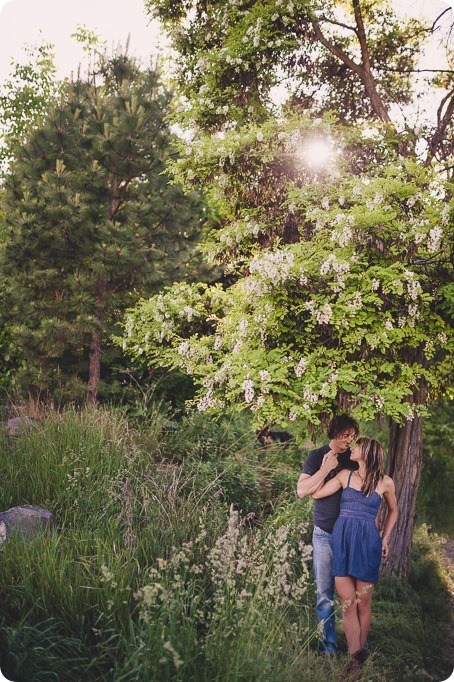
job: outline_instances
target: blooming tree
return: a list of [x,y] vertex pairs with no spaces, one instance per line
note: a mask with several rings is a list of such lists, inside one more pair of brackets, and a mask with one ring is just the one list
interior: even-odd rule
[[[388,471],[394,476],[401,511],[388,564],[390,573],[407,574],[416,494],[421,468],[421,420],[430,401],[446,390],[446,373],[452,359],[452,339],[448,316],[451,270],[447,234],[452,186],[439,169],[450,162],[444,145],[452,113],[450,96],[443,93],[435,125],[424,129],[423,158],[414,132],[396,129],[387,106],[391,100],[408,103],[408,72],[415,68],[417,44],[403,37],[423,34],[425,27],[413,21],[399,30],[391,12],[380,3],[351,2],[351,17],[345,18],[325,6],[323,12],[306,2],[210,2],[189,4],[163,0],[151,4],[172,30],[179,57],[180,98],[175,115],[188,131],[181,156],[174,166],[175,176],[189,187],[204,186],[220,208],[223,223],[205,241],[206,258],[213,264],[222,264],[233,283],[228,287],[180,284],[139,305],[127,317],[122,343],[126,351],[151,363],[183,368],[200,386],[196,404],[201,411],[239,407],[250,411],[257,426],[276,420],[291,427],[295,434],[319,429],[334,410],[350,410],[358,417],[369,419],[380,413],[388,415],[392,422]],[[292,77],[293,92],[278,112],[272,107],[272,89],[283,76]],[[339,79],[339,69],[347,74],[343,91]],[[312,59],[314,69],[304,70]]]

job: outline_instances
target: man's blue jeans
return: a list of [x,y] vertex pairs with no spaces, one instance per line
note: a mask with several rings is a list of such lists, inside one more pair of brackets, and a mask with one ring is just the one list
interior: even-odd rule
[[318,649],[320,654],[330,654],[335,655],[337,651],[334,608],[334,579],[332,571],[332,535],[316,526],[314,528],[312,541],[313,545],[313,568],[317,591],[316,607],[317,615],[319,622],[323,622],[323,632],[319,641]]

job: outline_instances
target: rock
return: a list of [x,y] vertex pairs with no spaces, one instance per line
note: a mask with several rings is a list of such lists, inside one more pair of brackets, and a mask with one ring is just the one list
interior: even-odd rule
[[18,436],[26,430],[30,428],[37,428],[38,422],[39,421],[36,417],[26,416],[21,417],[9,418],[4,426],[4,430],[7,436]]
[[45,528],[55,528],[57,525],[57,519],[52,513],[45,509],[31,505],[20,505],[0,513],[0,545],[15,531],[22,535],[30,535],[39,530]]

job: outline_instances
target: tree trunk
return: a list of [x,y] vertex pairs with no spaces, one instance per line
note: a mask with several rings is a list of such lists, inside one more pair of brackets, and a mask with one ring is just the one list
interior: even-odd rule
[[102,335],[104,329],[106,313],[105,311],[107,288],[107,283],[104,279],[98,284],[95,302],[97,311],[98,328],[92,332],[92,337],[89,349],[89,369],[88,378],[87,403],[96,404],[97,396],[101,373]]
[[96,404],[97,393],[100,380],[101,370],[101,333],[98,331],[94,331],[92,335],[92,339],[89,350],[89,372],[88,381],[87,402],[91,404]]
[[[416,498],[421,475],[422,459],[422,417],[416,417],[411,421],[407,421],[401,426],[391,421],[389,449],[386,473],[393,478],[395,484],[398,507],[398,516],[396,524],[392,532],[389,545],[389,556],[382,566],[385,574],[407,578],[409,570],[411,545],[415,518]],[[381,514],[381,526],[384,519]]]

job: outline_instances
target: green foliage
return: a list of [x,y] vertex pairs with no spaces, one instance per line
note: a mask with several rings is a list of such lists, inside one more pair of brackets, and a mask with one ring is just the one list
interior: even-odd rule
[[2,243],[1,268],[9,290],[8,307],[14,341],[27,359],[27,366],[18,372],[17,382],[27,390],[42,395],[49,391],[57,400],[80,401],[86,394],[87,375],[94,376],[96,394],[101,349],[108,366],[118,362],[118,350],[106,347],[105,339],[114,331],[120,312],[139,297],[157,291],[163,283],[191,276],[196,269],[195,245],[203,219],[203,207],[197,191],[184,196],[180,187],[169,183],[166,165],[172,152],[170,145],[172,135],[165,120],[170,97],[153,69],[143,70],[131,59],[120,53],[109,57],[100,55],[88,76],[65,85],[58,103],[48,109],[39,124],[27,133],[23,146],[16,151],[14,162],[4,184],[5,235]]
[[425,420],[423,439],[423,459],[421,479],[417,501],[417,513],[419,521],[427,523],[439,532],[452,533],[454,529],[454,463],[453,452],[454,434],[453,427],[454,407],[451,402],[444,406],[436,407],[429,419]]
[[[231,270],[242,275],[227,289],[200,284],[175,286],[129,311],[121,344],[134,357],[145,356],[150,363],[184,370],[201,386],[198,396],[198,409],[218,411],[225,405],[251,410],[256,424],[278,422],[306,434],[308,424],[317,427],[323,417],[350,401],[357,416],[370,421],[377,413],[387,414],[398,422],[424,412],[424,399],[411,406],[408,401],[425,385],[430,399],[445,390],[450,381],[446,371],[452,361],[452,334],[449,321],[438,306],[438,288],[444,286],[449,274],[450,243],[443,230],[449,231],[450,211],[444,200],[448,189],[431,171],[386,149],[386,132],[376,131],[387,163],[378,166],[368,158],[369,140],[356,131],[300,118],[268,122],[260,129],[251,127],[194,146],[194,155],[176,163],[177,177],[187,182],[197,157],[198,180],[222,190],[227,202],[225,227],[204,243],[212,262],[226,262]],[[307,136],[330,136],[339,156],[331,168],[314,175],[296,156]],[[263,196],[249,198],[255,172],[260,168],[266,177],[268,165],[276,178],[278,165],[282,166],[280,203],[270,211]],[[362,167],[359,176],[352,173],[353,163]],[[291,175],[283,176],[292,159]],[[264,192],[273,193],[271,179]]]
[[25,141],[30,128],[37,124],[39,118],[45,114],[52,102],[56,99],[59,89],[59,85],[56,81],[56,69],[54,61],[53,45],[42,42],[33,46],[25,46],[24,51],[27,56],[26,63],[11,63],[12,69],[10,76],[3,82],[0,91],[0,133],[2,140],[0,147],[0,174],[4,175],[16,152]]

